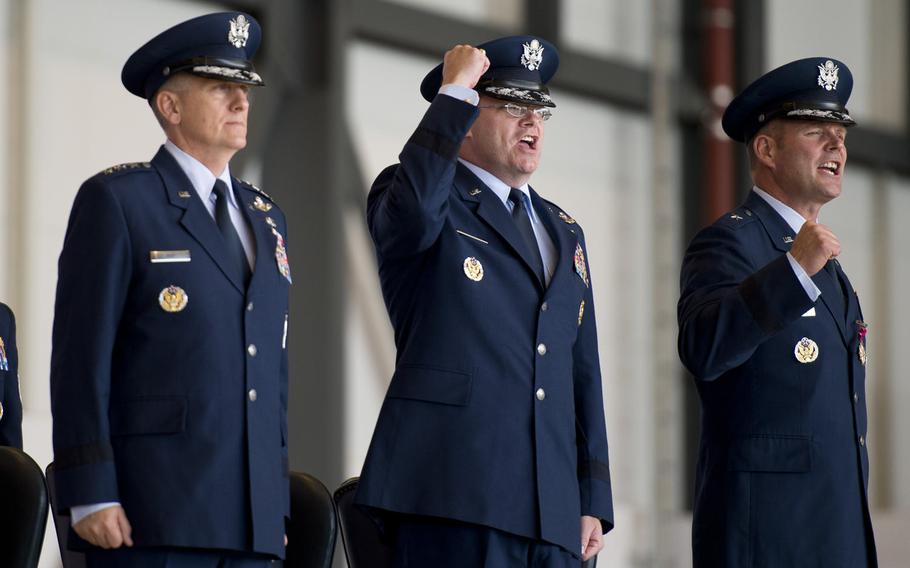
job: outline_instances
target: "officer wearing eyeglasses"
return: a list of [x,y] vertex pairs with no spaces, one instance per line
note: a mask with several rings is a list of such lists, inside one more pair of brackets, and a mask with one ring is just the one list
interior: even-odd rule
[[540,162],[546,121],[555,105],[546,85],[556,72],[559,58],[555,47],[537,37],[505,37],[476,47],[457,45],[424,79],[420,90],[431,106],[400,154],[400,163],[385,169],[374,182],[368,200],[368,224],[377,255],[382,290],[395,335],[397,362],[363,470],[357,499],[380,523],[394,548],[394,566],[569,567],[596,554],[603,546],[603,535],[613,527],[612,495],[591,282],[584,233],[573,218],[528,185]]

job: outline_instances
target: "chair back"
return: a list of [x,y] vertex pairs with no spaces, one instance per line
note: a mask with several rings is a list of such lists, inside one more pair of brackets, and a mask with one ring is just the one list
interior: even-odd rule
[[287,528],[288,545],[286,551],[285,568],[331,568],[335,549],[337,530],[337,522],[331,494],[325,486],[316,478],[303,472],[290,472],[291,515]]
[[47,520],[48,499],[44,476],[39,466],[25,453],[13,447],[0,446],[0,488],[3,513],[0,517],[0,566],[15,568],[33,568],[37,567],[43,542]]
[[54,504],[56,499],[54,476],[54,465],[52,461],[46,468],[47,485],[49,493],[50,503],[58,541],[62,563],[64,568],[86,568],[85,554],[67,549],[70,527],[70,516],[59,514]]
[[344,551],[349,568],[389,568],[392,564],[393,548],[382,540],[378,526],[366,513],[354,504],[354,499],[359,479],[355,477],[345,481],[334,493],[334,498],[339,520]]

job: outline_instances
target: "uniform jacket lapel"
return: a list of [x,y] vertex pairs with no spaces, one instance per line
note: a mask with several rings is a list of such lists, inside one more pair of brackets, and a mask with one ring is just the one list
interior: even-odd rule
[[[766,231],[772,246],[783,253],[789,252],[793,240],[796,236],[792,229],[780,215],[760,196],[756,192],[751,192],[746,202],[746,210],[757,216]],[[830,300],[836,295],[843,295],[839,283],[832,279],[827,271],[822,269],[811,278],[821,292],[820,300],[835,322],[844,342],[848,344],[847,330],[845,329],[844,316],[840,311],[837,303]]]
[[[242,275],[238,274],[234,265],[229,261],[223,238],[214,220],[207,210],[187,177],[180,168],[176,161],[163,146],[153,159],[152,163],[159,173],[165,186],[170,204],[184,211],[179,222],[201,246],[241,294],[245,293]],[[188,192],[190,197],[180,197],[183,192]]]
[[570,263],[574,261],[575,248],[578,243],[578,239],[565,222],[559,219],[557,209],[542,199],[532,188],[530,191],[533,205],[537,214],[546,228],[555,246],[558,256],[548,290],[548,295],[551,290],[558,290],[562,284],[562,280],[566,278],[577,277]]
[[476,204],[476,214],[507,242],[513,250],[523,261],[527,269],[543,291],[544,285],[539,279],[534,268],[535,263],[530,256],[531,251],[527,251],[523,241],[508,210],[494,192],[465,167],[459,163],[456,170],[455,185],[463,200],[471,204]]
[[273,257],[274,253],[269,247],[270,243],[276,242],[276,238],[272,233],[272,228],[266,220],[269,216],[267,212],[262,212],[255,208],[253,204],[257,193],[251,190],[242,182],[236,178],[232,178],[232,182],[237,190],[237,196],[239,200],[241,209],[243,211],[255,240],[256,257],[251,284],[256,282],[257,275],[266,274],[268,269],[267,264]]

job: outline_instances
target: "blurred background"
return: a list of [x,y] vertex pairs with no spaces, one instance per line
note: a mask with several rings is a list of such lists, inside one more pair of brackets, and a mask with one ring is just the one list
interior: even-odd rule
[[[421,78],[454,43],[477,43],[511,33],[537,33],[559,46],[562,65],[551,87],[559,109],[547,126],[544,159],[531,184],[585,226],[595,289],[617,525],[609,535],[598,565],[605,568],[684,568],[690,566],[689,533],[699,407],[693,386],[676,358],[676,307],[680,258],[693,232],[739,202],[749,189],[744,149],[723,137],[717,118],[734,93],[763,72],[791,60],[811,56],[835,57],[850,65],[856,84],[848,107],[860,125],[850,130],[843,196],[823,209],[821,221],[833,228],[843,244],[842,263],[858,291],[870,329],[868,379],[870,490],[881,566],[906,566],[910,551],[910,412],[910,385],[902,352],[910,338],[910,253],[910,153],[908,67],[910,8],[905,0],[293,0],[214,2],[161,0],[0,0],[0,152],[0,297],[18,314],[25,448],[43,467],[52,460],[48,377],[57,261],[73,197],[82,181],[113,163],[150,160],[164,138],[145,102],[127,93],[120,84],[121,65],[136,48],[166,27],[199,14],[224,9],[245,9],[262,23],[265,38],[256,63],[268,86],[254,94],[249,147],[234,159],[231,171],[267,190],[290,218],[289,252],[295,280],[292,288],[290,438],[292,468],[317,475],[331,490],[359,471],[394,363],[394,345],[379,288],[373,251],[364,223],[365,198],[372,178],[395,158],[427,107],[417,91]],[[60,566],[53,530],[49,529],[41,567]]]

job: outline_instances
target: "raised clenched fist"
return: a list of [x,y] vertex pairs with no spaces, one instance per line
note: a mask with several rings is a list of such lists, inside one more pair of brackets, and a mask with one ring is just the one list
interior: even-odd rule
[[445,54],[443,64],[443,73],[442,84],[456,84],[470,88],[474,88],[480,78],[490,66],[490,62],[483,49],[476,48],[468,45],[456,45]]
[[805,221],[792,245],[790,253],[803,268],[809,276],[813,276],[824,267],[828,260],[838,256],[841,251],[840,243],[835,234],[826,226],[810,221]]

